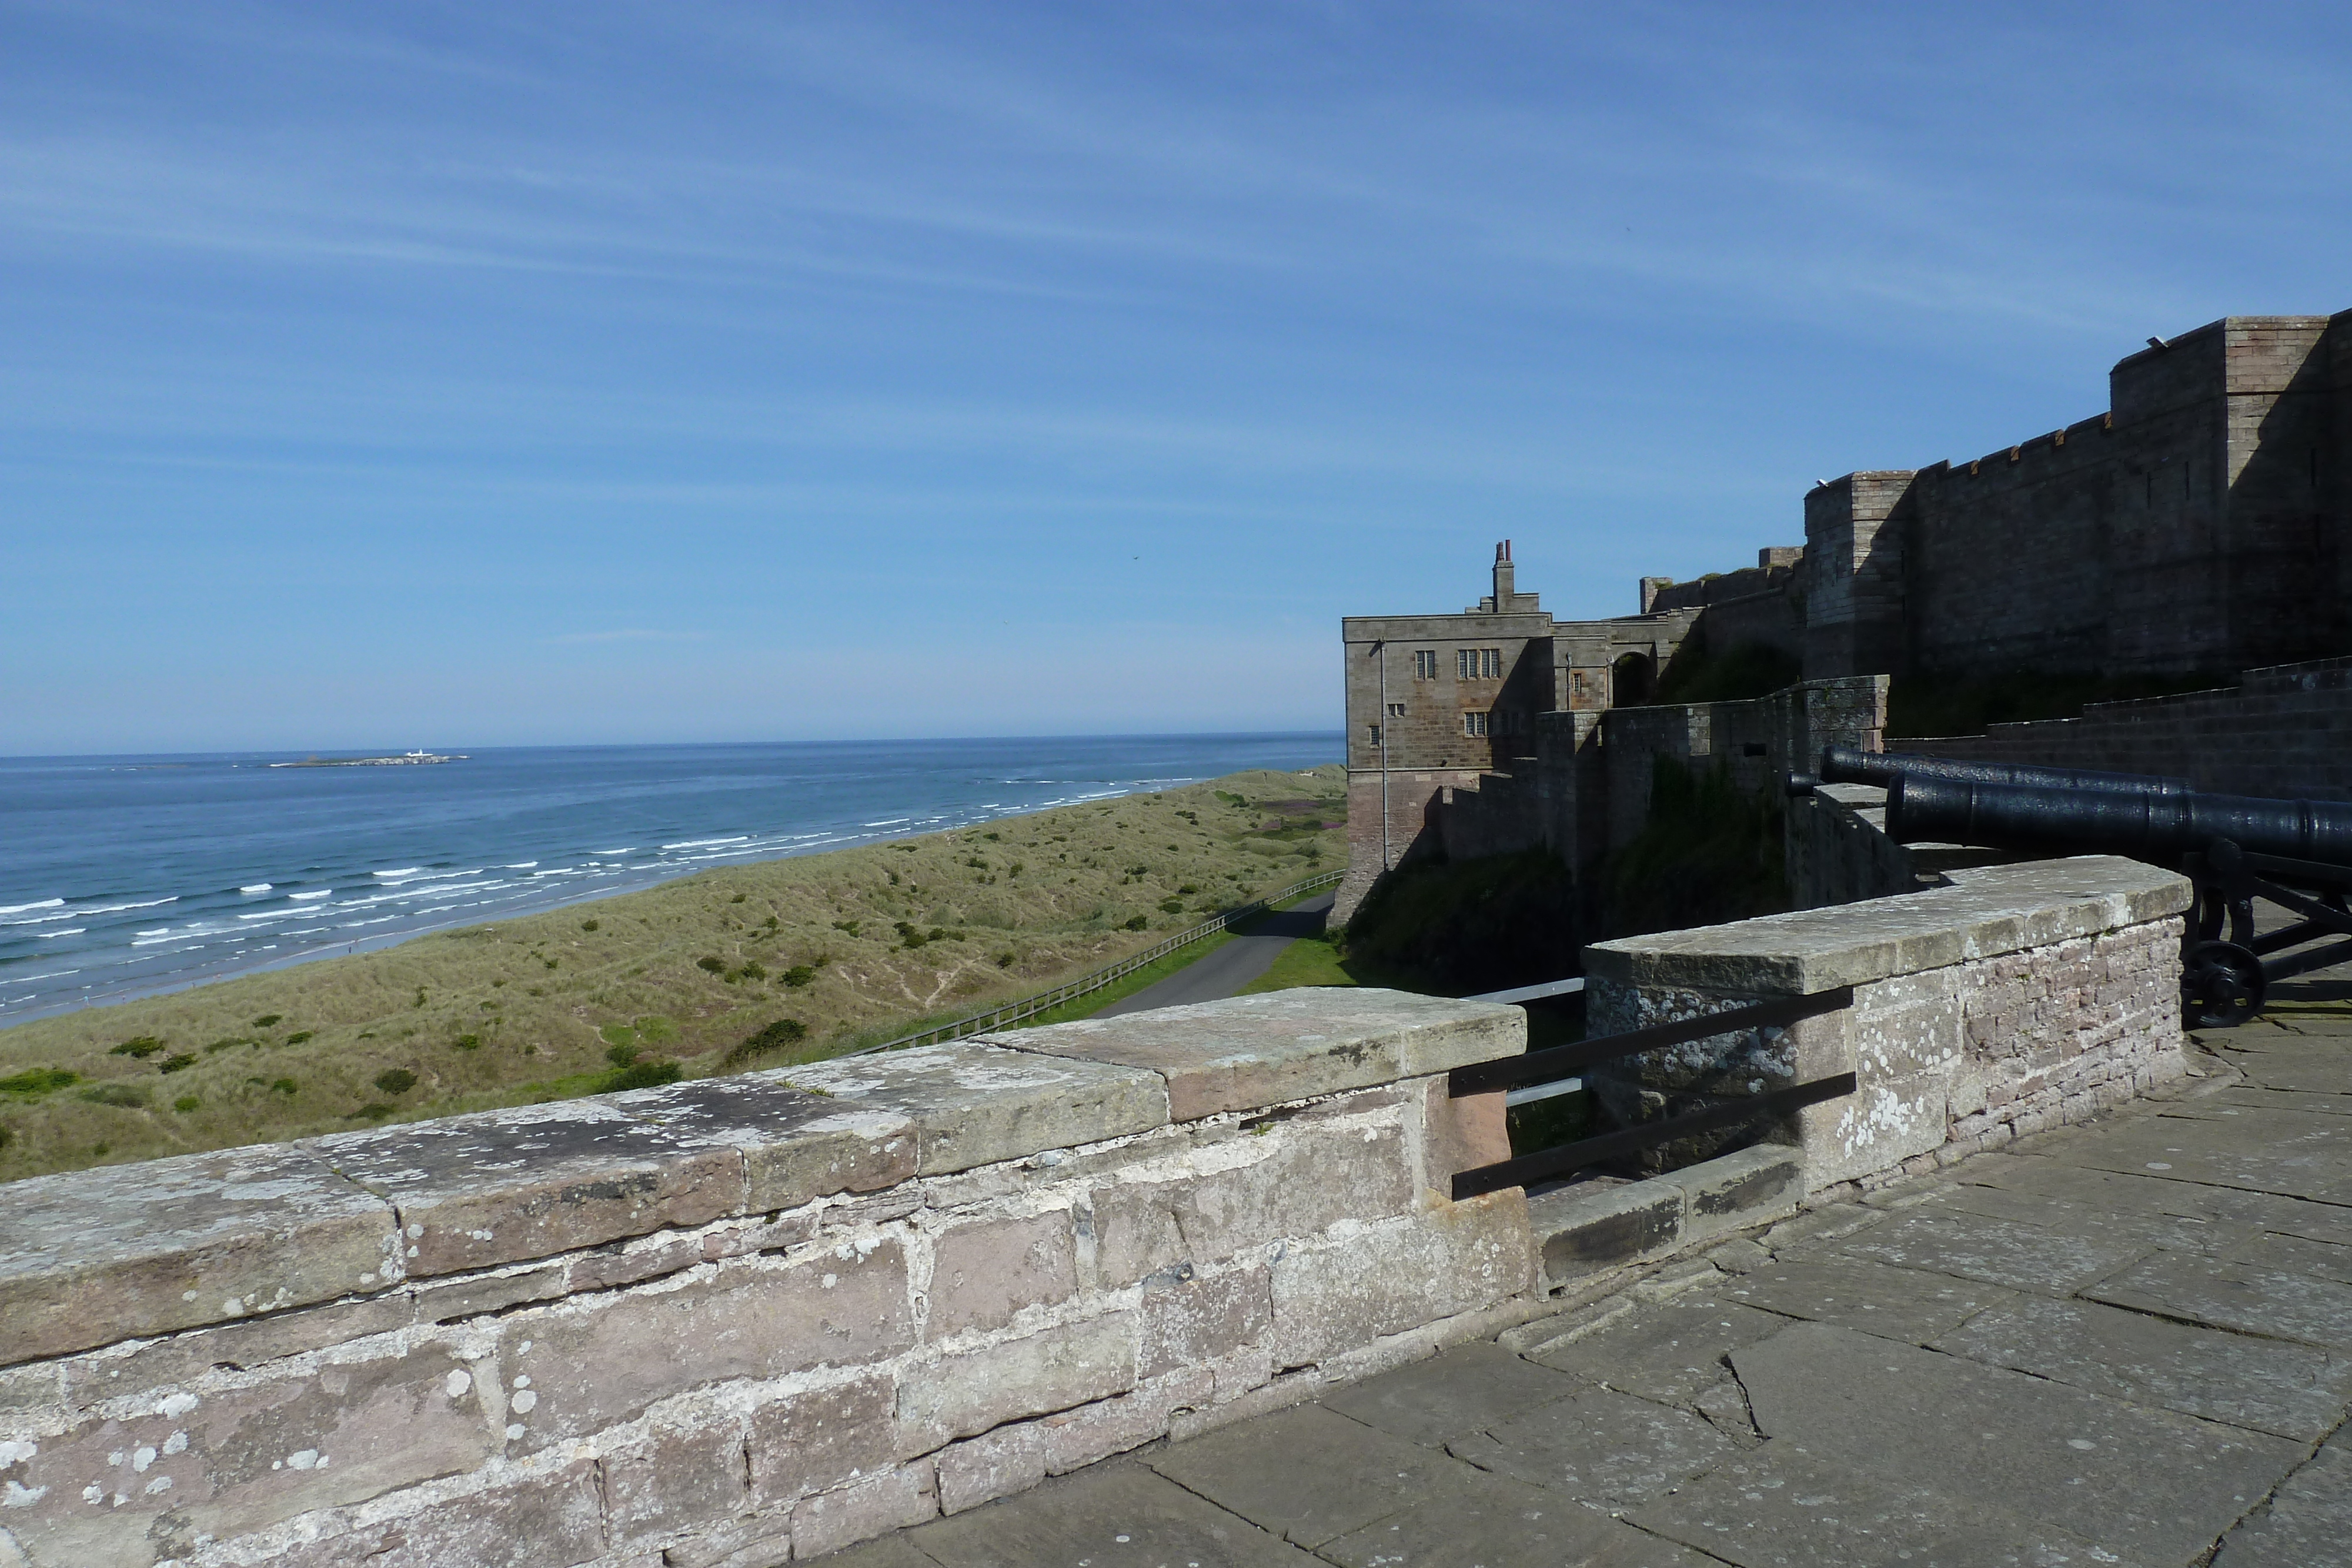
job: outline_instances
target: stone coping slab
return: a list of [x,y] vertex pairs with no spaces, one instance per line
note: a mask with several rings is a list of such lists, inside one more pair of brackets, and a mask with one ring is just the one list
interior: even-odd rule
[[22,1180],[0,1189],[0,1364],[9,1364],[366,1292],[397,1282],[404,1275],[394,1211],[388,1202],[342,1179],[298,1147],[259,1145]]
[[918,1175],[943,1175],[1055,1149],[1110,1140],[1168,1124],[1168,1092],[1160,1075],[1138,1069],[1055,1058],[987,1043],[960,1042],[827,1061],[786,1070],[782,1080],[792,1086],[831,1097],[845,1106],[893,1113],[908,1117],[916,1130]]
[[634,1117],[609,1099],[589,1099],[492,1112],[305,1140],[298,1145],[341,1176],[396,1206],[404,1229],[408,1272],[414,1276],[452,1273],[589,1247],[674,1226],[696,1226],[742,1209],[743,1158],[735,1148]]
[[2186,878],[2142,862],[2116,856],[2083,856],[1950,872],[1948,887],[1593,945],[1584,951],[1588,977],[1635,987],[1674,987],[1748,994],[1811,994],[2038,947],[2177,915],[2189,908],[2193,890]]
[[1184,1121],[1422,1076],[1525,1051],[1525,1013],[1516,1007],[1423,996],[1372,988],[1307,988],[1084,1020],[980,1038],[1018,1051],[1150,1071],[1165,1081],[1172,1120]]

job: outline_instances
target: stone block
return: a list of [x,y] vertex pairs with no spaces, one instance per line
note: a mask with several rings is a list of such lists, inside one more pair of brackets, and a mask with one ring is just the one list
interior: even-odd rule
[[1902,1078],[1872,1078],[1859,1082],[1852,1094],[1801,1108],[1795,1119],[1806,1166],[1805,1186],[1811,1192],[1899,1166],[1907,1159],[1932,1153],[1945,1142],[1949,1131],[1948,1077],[1939,1072],[1923,1072]]
[[1717,1157],[1675,1172],[1671,1178],[1685,1197],[1681,1239],[1685,1245],[1703,1242],[1744,1228],[1793,1216],[1805,1192],[1804,1157],[1799,1148],[1767,1143]]
[[1272,1322],[1271,1274],[1267,1264],[1257,1262],[1210,1274],[1197,1272],[1191,1264],[1173,1264],[1144,1278],[1139,1312],[1139,1375],[1148,1379],[1181,1368],[1204,1364],[1261,1338]]
[[1641,987],[1678,987],[1748,995],[1810,995],[2162,920],[2188,908],[2190,884],[2174,873],[2116,856],[2082,856],[1950,872],[1949,885],[1900,896],[1765,916],[1700,928],[1596,944],[1585,950],[1588,977]]
[[1524,1051],[1525,1014],[1517,1008],[1412,995],[1370,988],[1306,988],[1085,1020],[990,1038],[1014,1049],[1148,1070],[1165,1080],[1172,1118],[1184,1121],[1363,1088]]
[[748,1448],[753,1499],[761,1504],[788,1500],[887,1470],[908,1455],[902,1452],[896,1423],[897,1387],[888,1375],[868,1375],[797,1393],[760,1406],[751,1415]]
[[1419,1119],[1420,1158],[1417,1182],[1423,1192],[1451,1201],[1452,1177],[1459,1173],[1512,1158],[1507,1120],[1506,1092],[1500,1091],[1454,1099],[1449,1095],[1445,1078],[1433,1077],[1421,1083],[1415,1098]]
[[937,1339],[969,1331],[1002,1329],[1025,1306],[1055,1304],[1068,1298],[1076,1288],[1076,1239],[1072,1217],[1066,1209],[1022,1218],[981,1220],[952,1227],[935,1238],[927,1337]]
[[1046,1477],[1045,1444],[1036,1423],[1024,1423],[1003,1427],[969,1440],[950,1445],[937,1455],[940,1512],[950,1515],[1036,1485]]
[[1644,1258],[1668,1252],[1679,1245],[1684,1208],[1683,1191],[1669,1179],[1653,1178],[1600,1189],[1571,1186],[1543,1194],[1528,1203],[1529,1224],[1546,1282],[1556,1287]]
[[1454,1314],[1488,1306],[1525,1291],[1532,1281],[1528,1204],[1522,1190],[1511,1188],[1417,1214],[1377,1223],[1315,1246],[1287,1248],[1273,1268],[1274,1326],[1268,1342],[1277,1366],[1303,1365],[1368,1343],[1374,1339]]
[[698,1530],[740,1516],[748,1507],[745,1428],[741,1416],[708,1407],[697,1413],[702,1419],[664,1419],[639,1436],[603,1453],[603,1472],[606,1526],[615,1544]]
[[305,1141],[300,1146],[326,1166],[397,1207],[410,1275],[447,1274],[539,1258],[671,1227],[693,1227],[743,1209],[743,1158],[736,1150],[638,1120],[595,1099],[492,1112]]
[[568,1568],[600,1558],[604,1547],[597,1464],[582,1458],[397,1515],[372,1518],[344,1531],[293,1545],[270,1559],[271,1568]]
[[294,1516],[362,1501],[424,1480],[471,1471],[497,1447],[473,1370],[446,1345],[431,1343],[366,1359],[330,1357],[304,1374],[201,1395],[176,1390],[163,1392],[51,1438],[10,1472],[9,1524],[49,1561],[109,1561],[104,1545],[132,1531],[166,1542],[183,1536],[234,1537]]
[[919,1172],[928,1176],[1140,1133],[1168,1122],[1167,1089],[1159,1075],[1140,1070],[1042,1055],[974,1041],[962,1042],[823,1061],[788,1070],[791,1085],[832,1096],[845,1109],[880,1110],[907,1116],[916,1126]]
[[1211,1406],[1216,1394],[1217,1374],[1208,1365],[1193,1365],[1144,1382],[1133,1392],[1048,1416],[1035,1424],[1042,1437],[1046,1473],[1057,1475],[1082,1468],[1166,1435],[1175,1416]]
[[793,1559],[805,1559],[938,1517],[940,1512],[936,1468],[928,1458],[808,1498],[794,1510],[793,1520]]
[[901,1377],[898,1406],[899,1422],[910,1433],[934,1445],[972,1436],[1005,1422],[1044,1415],[1127,1392],[1136,1385],[1136,1326],[1132,1313],[1120,1312],[1050,1329],[1016,1340],[1000,1342],[906,1371]]
[[245,1372],[277,1360],[404,1329],[415,1321],[413,1304],[405,1295],[395,1292],[218,1325],[144,1343],[119,1345],[56,1364],[64,1401],[79,1406],[186,1383],[218,1366]]
[[557,1300],[570,1292],[570,1265],[562,1260],[529,1267],[456,1278],[445,1281],[419,1281],[412,1288],[415,1313],[422,1322],[448,1324],[491,1314],[530,1302]]
[[2017,1299],[2011,1291],[1945,1274],[1840,1257],[1818,1249],[1809,1249],[1804,1256],[1782,1256],[1759,1262],[1716,1288],[1720,1297],[1799,1318],[1852,1329],[1907,1343],[1925,1344],[1981,1312]]
[[793,1088],[784,1081],[789,1070],[695,1081],[611,1097],[622,1110],[708,1143],[733,1147],[744,1157],[749,1212],[772,1213],[830,1195],[880,1190],[913,1177],[917,1168],[917,1138],[911,1121],[897,1113],[853,1107]]
[[507,1418],[511,1438],[526,1450],[625,1421],[656,1401],[695,1387],[744,1378],[772,1378],[822,1365],[856,1366],[894,1354],[915,1341],[903,1245],[894,1239],[864,1249],[846,1245],[788,1262],[766,1259],[735,1260],[677,1280],[611,1295],[579,1298],[512,1314],[501,1323],[510,1381]]
[[1311,1237],[1344,1221],[1367,1221],[1408,1211],[1416,1197],[1402,1128],[1393,1125],[1352,1126],[1302,1118],[1269,1124],[1264,1136],[1235,1139],[1203,1153],[1189,1174],[1170,1178],[1123,1182],[1097,1187],[1092,1197],[1098,1277],[1105,1288],[1118,1288],[1174,1263],[1209,1263],[1274,1240]]
[[11,1182],[0,1215],[0,1365],[386,1289],[404,1275],[392,1207],[289,1145],[265,1145]]

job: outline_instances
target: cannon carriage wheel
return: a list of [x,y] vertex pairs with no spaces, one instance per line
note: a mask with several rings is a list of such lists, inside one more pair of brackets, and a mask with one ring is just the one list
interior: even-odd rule
[[2204,940],[2194,943],[2184,956],[2182,977],[2183,1022],[2191,1029],[2223,1029],[2243,1024],[2257,1014],[2263,1004],[2267,981],[2260,957],[2247,947],[2232,942]]

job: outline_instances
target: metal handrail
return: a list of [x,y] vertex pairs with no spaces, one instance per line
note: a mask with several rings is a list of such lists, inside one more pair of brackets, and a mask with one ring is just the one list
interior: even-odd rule
[[1218,914],[1118,963],[1049,989],[965,1015],[949,1022],[840,1053],[852,1056],[950,1040],[1023,1021],[1100,989],[1172,952],[1265,913],[1271,906],[1339,882],[1345,873],[1331,870]]
[[[1452,1070],[1448,1094],[1456,1098],[1505,1089],[1507,1105],[1527,1103],[1558,1091],[1531,1091],[1512,1085],[1577,1081],[1568,1075],[1593,1063],[1743,1030],[1786,1027],[1798,1021],[1843,1010],[1853,1003],[1853,988],[1844,987],[1810,996],[1786,998]],[[1453,1196],[1456,1200],[1554,1177],[1690,1134],[1733,1126],[1852,1093],[1857,1082],[1851,1072],[1753,1096],[1744,1096],[1689,1113],[1459,1172],[1452,1178]]]

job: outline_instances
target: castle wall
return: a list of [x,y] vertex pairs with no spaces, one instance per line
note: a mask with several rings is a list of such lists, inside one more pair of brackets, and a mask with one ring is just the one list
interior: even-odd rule
[[2246,667],[2338,651],[2352,630],[2345,607],[2347,511],[2341,476],[2352,435],[2344,404],[2352,312],[2337,317],[2228,318],[2122,361],[2111,375],[2111,412],[1969,462],[1849,476],[1807,497],[1807,674],[1816,676],[1878,670],[1966,677],[2021,671],[2122,675]]
[[2291,799],[2352,800],[2352,656],[2246,672],[2236,687],[2131,702],[2091,705],[2079,718],[1992,725],[1985,736],[1899,739],[1889,749],[1969,760],[2006,761],[2188,778],[2202,791]]

